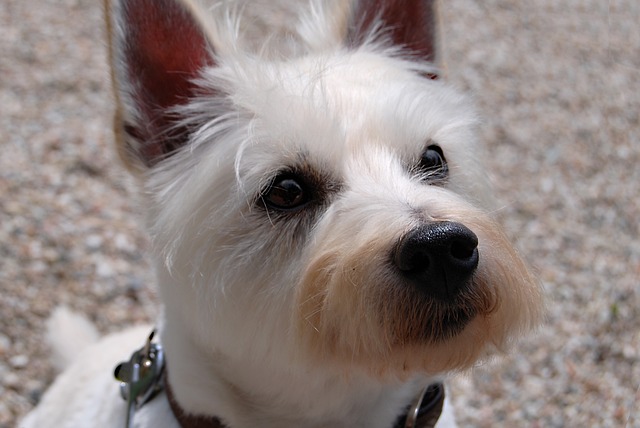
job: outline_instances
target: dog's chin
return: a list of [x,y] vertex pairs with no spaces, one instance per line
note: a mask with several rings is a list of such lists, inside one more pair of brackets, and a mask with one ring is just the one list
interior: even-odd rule
[[380,299],[385,302],[381,307],[382,317],[391,320],[392,328],[390,334],[394,346],[401,347],[407,345],[440,345],[453,340],[463,332],[471,322],[479,316],[486,316],[496,308],[496,298],[484,288],[470,281],[457,295],[448,297],[430,295],[422,290],[406,287],[404,283],[401,289],[395,286],[394,298],[388,299]]
[[372,323],[349,325],[345,323],[329,325],[335,330],[314,329],[313,339],[325,337],[322,341],[311,341],[311,357],[317,366],[329,362],[345,369],[347,373],[355,368],[359,368],[373,377],[383,381],[396,380],[404,381],[417,374],[436,375],[466,369],[474,365],[487,354],[487,346],[490,342],[491,328],[485,322],[495,308],[495,300],[486,295],[480,299],[478,291],[471,288],[449,302],[426,296],[420,292],[399,293],[390,298],[382,299],[377,311],[364,316]]
[[477,310],[470,308],[455,307],[446,309],[432,319],[427,321],[428,325],[424,330],[424,342],[430,344],[438,344],[443,343],[454,338],[464,330],[466,326],[470,323],[477,314]]

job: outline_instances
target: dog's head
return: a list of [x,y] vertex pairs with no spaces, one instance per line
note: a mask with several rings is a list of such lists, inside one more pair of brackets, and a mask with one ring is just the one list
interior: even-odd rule
[[202,348],[232,358],[252,358],[265,364],[285,358],[348,368],[360,367],[371,373],[400,376],[415,372],[437,373],[465,368],[538,323],[541,310],[539,286],[490,214],[492,207],[476,144],[477,119],[465,98],[436,79],[434,13],[432,1],[312,1],[286,7],[285,2],[263,2],[272,12],[262,14],[239,2],[219,2],[208,15],[186,0],[122,0],[112,5],[111,37],[114,84],[119,105],[116,127],[120,153],[128,166],[142,179],[148,202],[148,222],[158,260],[161,288],[169,322],[180,323]]

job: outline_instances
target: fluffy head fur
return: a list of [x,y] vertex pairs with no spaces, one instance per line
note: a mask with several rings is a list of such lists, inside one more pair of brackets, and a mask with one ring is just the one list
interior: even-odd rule
[[[539,286],[494,220],[475,136],[478,122],[466,98],[434,78],[435,41],[433,5],[428,1],[268,1],[259,6],[223,0],[206,7],[179,0],[123,0],[110,6],[114,85],[120,107],[116,121],[121,157],[140,178],[147,200],[149,230],[153,240],[164,310],[162,336],[167,353],[170,380],[177,398],[188,412],[217,415],[233,426],[287,426],[342,426],[388,426],[424,379],[467,368],[538,324],[541,307]],[[453,301],[442,302],[410,286],[391,260],[401,238],[414,229],[437,220],[461,223],[477,234],[479,263],[468,285]],[[304,205],[282,210],[265,198],[272,187],[292,176],[303,190]],[[419,168],[421,156],[433,144],[442,150],[449,172],[445,180],[434,180]]]

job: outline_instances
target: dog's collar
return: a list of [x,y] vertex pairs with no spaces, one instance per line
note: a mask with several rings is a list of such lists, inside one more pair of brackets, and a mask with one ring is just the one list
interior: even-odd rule
[[[443,383],[435,383],[426,387],[408,409],[408,413],[400,417],[392,428],[433,428],[438,420],[442,411],[445,395]],[[176,400],[169,383],[165,381],[165,392],[171,409],[179,424],[183,428],[227,428],[217,417],[192,415],[187,413]]]
[[180,427],[185,428],[226,428],[224,424],[217,418],[212,416],[204,416],[188,414],[175,399],[172,389],[169,383],[165,381],[165,392],[171,409]]
[[[157,393],[164,389],[170,407],[181,428],[227,428],[217,417],[193,415],[186,412],[176,400],[166,374],[164,355],[161,345],[152,342],[154,335],[153,331],[144,346],[133,353],[129,361],[119,364],[115,370],[115,378],[121,382],[120,388],[122,396],[128,403],[126,427],[132,426],[133,415],[135,411],[154,398]],[[445,396],[444,386],[440,383],[434,383],[424,388],[407,410],[406,414],[402,415],[392,428],[433,428],[441,415]]]

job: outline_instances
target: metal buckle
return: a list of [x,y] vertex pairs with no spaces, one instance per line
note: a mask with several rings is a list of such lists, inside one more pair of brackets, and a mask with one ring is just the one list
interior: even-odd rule
[[444,398],[444,389],[442,384],[438,383],[434,383],[425,387],[412,404],[407,413],[405,420],[404,428],[416,428],[419,418],[422,414],[438,412],[434,414],[433,424],[435,424],[440,414]]
[[155,329],[149,336],[144,346],[132,354],[129,361],[125,361],[121,363],[115,368],[114,373],[115,378],[120,382],[120,392],[122,397],[127,403],[127,411],[125,427],[130,428],[132,424],[134,413],[146,403],[152,399],[163,387],[164,353],[161,345],[157,343],[152,343],[155,333]]

